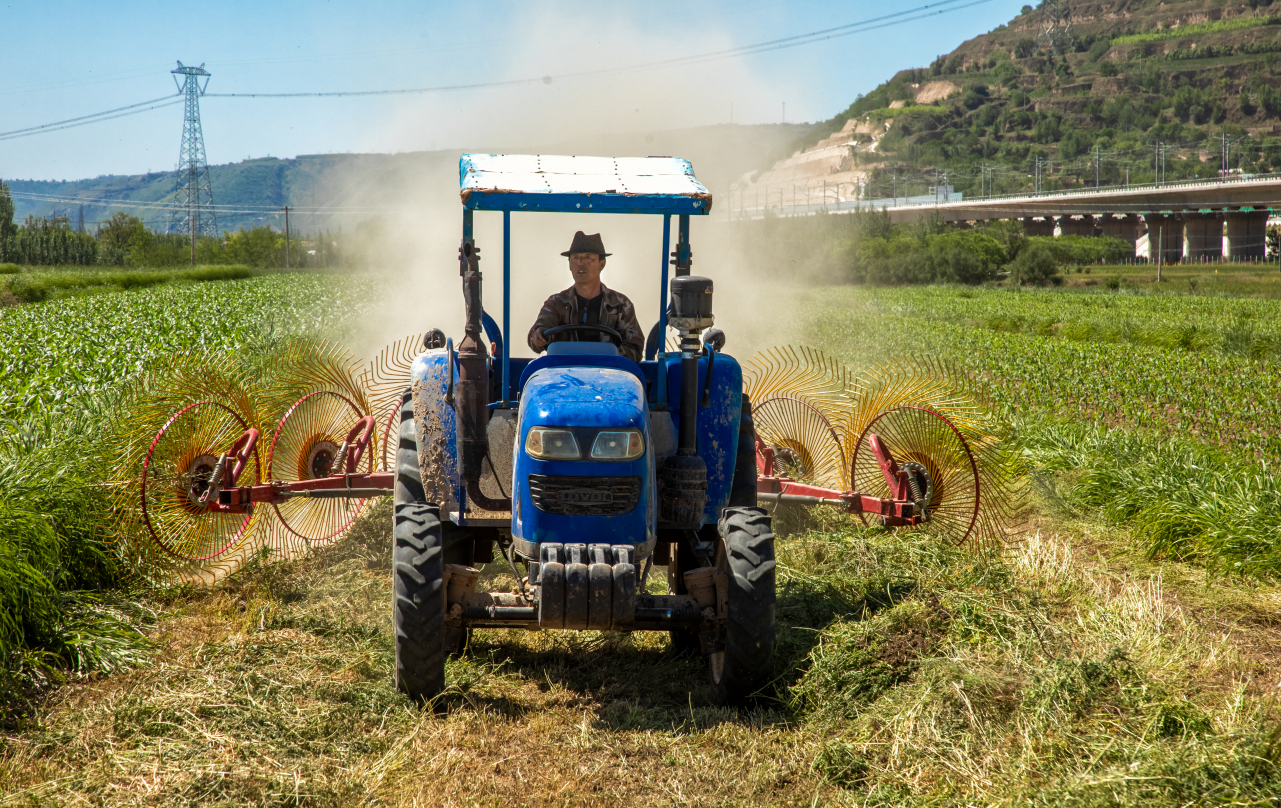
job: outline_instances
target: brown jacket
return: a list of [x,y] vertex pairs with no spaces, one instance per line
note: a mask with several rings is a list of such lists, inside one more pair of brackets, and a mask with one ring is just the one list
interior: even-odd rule
[[[631,301],[621,293],[610,289],[601,283],[601,293],[604,297],[599,324],[616,330],[624,340],[619,349],[620,354],[640,363],[644,349],[645,338],[641,330]],[[528,335],[528,346],[537,353],[546,349],[548,342],[542,335],[545,330],[553,327],[578,323],[581,319],[577,304],[577,296],[574,286],[548,297]],[[610,341],[606,335],[600,333],[598,341]],[[591,340],[593,335],[584,333],[580,339]]]

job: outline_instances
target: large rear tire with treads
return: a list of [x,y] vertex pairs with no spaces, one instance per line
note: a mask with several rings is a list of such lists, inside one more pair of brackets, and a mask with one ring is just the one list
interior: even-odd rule
[[725,704],[743,704],[763,695],[773,676],[775,643],[776,569],[773,532],[769,515],[760,507],[733,507],[724,509],[718,527],[721,539],[717,562],[725,564],[728,582],[728,615],[724,651],[710,657],[712,678],[718,702]]
[[411,395],[407,391],[401,404],[394,501],[393,548],[393,614],[396,660],[395,676],[398,688],[413,699],[429,699],[439,694],[445,687],[446,633],[444,627],[446,600],[444,581],[444,543],[438,505],[425,502],[420,470]]

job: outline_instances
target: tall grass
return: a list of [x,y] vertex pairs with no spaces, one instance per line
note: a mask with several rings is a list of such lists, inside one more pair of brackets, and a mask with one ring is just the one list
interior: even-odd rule
[[1196,563],[1218,572],[1258,577],[1281,577],[1281,483],[1267,464],[1178,437],[1157,437],[1149,434],[1074,423],[1030,419],[1022,422],[1029,459],[1052,479],[1048,483],[1064,503],[1080,512],[1098,516],[1107,522],[1131,528],[1133,539],[1150,558],[1168,558]]
[[78,409],[57,415],[44,414],[10,426],[0,437],[0,693],[0,715],[22,709],[26,690],[61,680],[65,672],[110,671],[138,664],[147,643],[138,627],[149,622],[144,610],[112,592],[120,580],[120,570],[105,548],[105,530],[110,518],[107,492],[100,483],[103,458],[98,450],[111,415],[100,400],[87,400]]
[[41,302],[62,294],[96,291],[140,289],[167,283],[241,279],[250,277],[255,273],[246,266],[209,266],[192,269],[162,270],[51,272],[12,274],[3,287],[20,303]]

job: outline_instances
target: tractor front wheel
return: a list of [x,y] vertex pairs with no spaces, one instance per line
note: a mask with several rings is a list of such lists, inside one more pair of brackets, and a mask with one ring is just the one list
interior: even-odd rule
[[413,699],[430,699],[443,691],[445,685],[446,633],[444,629],[446,598],[444,584],[444,544],[439,507],[426,502],[421,478],[411,395],[407,391],[401,405],[394,502],[393,549],[393,618],[395,634],[397,687]]
[[709,659],[717,701],[723,704],[744,703],[763,693],[773,675],[775,642],[776,568],[773,532],[769,515],[760,507],[731,507],[725,509],[718,525],[721,541],[718,551],[718,565],[723,565],[728,583],[728,616],[725,639],[725,650],[711,655]]

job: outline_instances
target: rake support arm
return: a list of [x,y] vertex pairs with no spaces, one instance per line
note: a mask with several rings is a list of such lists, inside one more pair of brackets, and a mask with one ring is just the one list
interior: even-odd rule
[[355,498],[362,499],[390,493],[394,490],[395,472],[380,472],[336,475],[312,479],[286,482],[273,482],[250,486],[224,488],[219,493],[217,508],[223,512],[236,513],[245,512],[249,504],[278,502],[295,497],[338,498]]
[[920,525],[924,520],[914,502],[908,499],[886,499],[869,496],[852,491],[839,491],[800,483],[785,477],[760,476],[757,482],[757,500],[810,505],[824,504],[839,507],[851,514],[866,514],[880,517],[887,527]]

